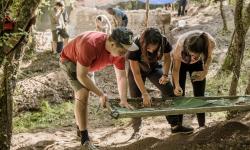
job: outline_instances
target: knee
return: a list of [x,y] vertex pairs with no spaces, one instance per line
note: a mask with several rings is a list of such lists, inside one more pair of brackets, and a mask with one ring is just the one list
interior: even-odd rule
[[89,92],[85,89],[83,88],[81,89],[76,92],[75,93],[75,97],[76,101],[79,101],[84,104],[87,104],[88,98],[88,96]]

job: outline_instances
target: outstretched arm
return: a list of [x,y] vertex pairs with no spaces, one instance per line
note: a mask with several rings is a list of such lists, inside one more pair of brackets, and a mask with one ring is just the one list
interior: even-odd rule
[[132,106],[128,104],[127,99],[127,81],[126,74],[125,70],[120,70],[115,67],[114,66],[117,82],[118,86],[118,90],[120,97],[121,100],[120,105],[121,107],[125,107],[129,109],[133,109],[133,107]]
[[147,91],[141,76],[141,74],[138,61],[130,60],[129,60],[131,68],[134,78],[135,82],[136,82],[137,86],[140,90],[142,95],[143,101],[144,106],[151,106],[151,101],[150,103],[151,98],[148,92]]
[[77,70],[76,68],[77,77],[78,81],[83,85],[89,90],[93,92],[98,96],[103,96],[104,94],[93,82],[88,76],[88,73],[89,67],[88,67],[81,65],[78,61],[77,63]]

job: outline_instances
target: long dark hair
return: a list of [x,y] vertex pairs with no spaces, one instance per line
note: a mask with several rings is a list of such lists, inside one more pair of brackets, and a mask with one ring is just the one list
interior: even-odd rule
[[140,41],[139,41],[140,43],[142,55],[143,60],[147,63],[149,63],[149,60],[147,54],[147,46],[150,44],[158,44],[160,48],[162,41],[162,36],[160,32],[157,28],[151,27],[150,27],[145,30],[144,31],[141,35],[140,37]]
[[189,55],[189,51],[192,52],[205,55],[204,56],[204,63],[206,63],[208,56],[208,44],[209,40],[207,34],[203,32],[204,33],[195,33],[187,38],[184,42],[184,50],[182,52],[182,57],[186,62],[190,63],[191,61],[191,56]]

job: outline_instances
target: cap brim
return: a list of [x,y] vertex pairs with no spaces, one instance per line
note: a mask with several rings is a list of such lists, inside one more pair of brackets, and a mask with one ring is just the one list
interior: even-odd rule
[[139,49],[139,47],[134,43],[133,43],[130,45],[122,44],[123,47],[129,51],[135,51]]

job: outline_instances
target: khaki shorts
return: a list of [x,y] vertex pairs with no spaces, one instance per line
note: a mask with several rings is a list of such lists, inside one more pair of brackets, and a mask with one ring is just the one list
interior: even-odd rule
[[61,70],[62,70],[65,75],[68,82],[72,88],[75,92],[83,88],[87,89],[85,88],[87,87],[85,87],[77,80],[76,69],[76,64],[72,63],[74,62],[69,61],[65,61],[62,63],[63,62],[59,62]]
[[54,42],[58,42],[58,39],[59,35],[64,39],[70,38],[69,37],[69,36],[65,28],[61,29],[57,29],[52,31],[52,38]]

